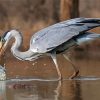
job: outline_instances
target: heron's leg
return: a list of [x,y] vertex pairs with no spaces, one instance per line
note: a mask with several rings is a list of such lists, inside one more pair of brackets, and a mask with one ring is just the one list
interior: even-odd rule
[[74,70],[74,72],[70,77],[70,79],[72,79],[78,75],[79,71],[69,58],[64,54],[63,53],[64,58],[70,62]]
[[56,52],[52,53],[51,52],[51,57],[56,67],[56,68],[59,78],[60,81],[62,78],[62,76],[58,66],[56,55]]

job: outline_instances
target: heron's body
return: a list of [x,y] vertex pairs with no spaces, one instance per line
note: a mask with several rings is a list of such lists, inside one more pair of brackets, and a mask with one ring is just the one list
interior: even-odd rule
[[4,44],[4,48],[5,47],[9,40],[13,37],[15,38],[15,44],[11,48],[13,55],[19,59],[24,60],[32,60],[36,59],[45,54],[50,54],[56,66],[58,74],[61,79],[61,75],[59,70],[58,67],[56,59],[56,54],[58,54],[67,50],[71,47],[82,43],[86,41],[89,41],[94,39],[100,37],[100,35],[96,34],[94,35],[93,33],[85,32],[93,28],[100,26],[100,18],[76,18],[74,19],[73,19],[58,23],[43,29],[39,31],[33,35],[30,41],[30,46],[29,50],[25,52],[21,52],[18,50],[22,42],[22,37],[20,33],[21,32],[15,31],[17,30],[12,30],[6,33],[3,37],[5,39],[6,43]]

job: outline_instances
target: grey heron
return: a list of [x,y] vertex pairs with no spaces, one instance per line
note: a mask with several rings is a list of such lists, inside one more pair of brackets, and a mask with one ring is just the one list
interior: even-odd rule
[[71,47],[74,46],[80,45],[82,43],[93,40],[97,38],[100,38],[100,34],[98,34],[87,32],[87,31],[96,27],[100,26],[100,18],[75,18],[66,21],[60,22],[56,24],[52,25],[37,32],[33,35],[30,41],[30,47],[28,51],[23,52],[19,51],[19,47],[21,46],[22,42],[22,37],[21,32],[20,32],[17,30],[11,30],[5,33],[1,38],[1,44],[0,49],[1,47],[1,52],[4,51],[7,46],[8,43],[11,38],[15,38],[15,43],[12,45],[11,50],[11,51],[15,57],[21,60],[31,60],[29,61],[35,60],[44,55],[52,56],[51,57],[56,67],[59,78],[58,78],[59,80],[62,79],[62,75],[59,69],[56,57],[56,54],[62,53],[65,58],[71,63],[74,69],[74,73],[73,74],[70,78],[74,78],[78,73],[79,71],[74,65],[71,61],[64,53],[64,51],[69,50],[70,50]]

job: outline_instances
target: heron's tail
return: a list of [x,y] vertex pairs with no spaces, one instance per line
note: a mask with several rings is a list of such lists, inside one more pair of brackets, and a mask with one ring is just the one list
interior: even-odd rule
[[100,38],[100,34],[89,32],[85,32],[84,34],[80,34],[80,35],[76,37],[77,44],[79,45],[85,42],[91,41],[96,39]]
[[95,33],[91,32],[85,32],[86,38],[88,38],[95,39],[100,38],[100,34]]

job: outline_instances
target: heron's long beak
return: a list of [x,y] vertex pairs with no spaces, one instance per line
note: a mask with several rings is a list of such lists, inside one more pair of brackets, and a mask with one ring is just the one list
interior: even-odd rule
[[4,53],[5,49],[4,44],[5,44],[5,40],[1,37],[0,38],[0,56]]

